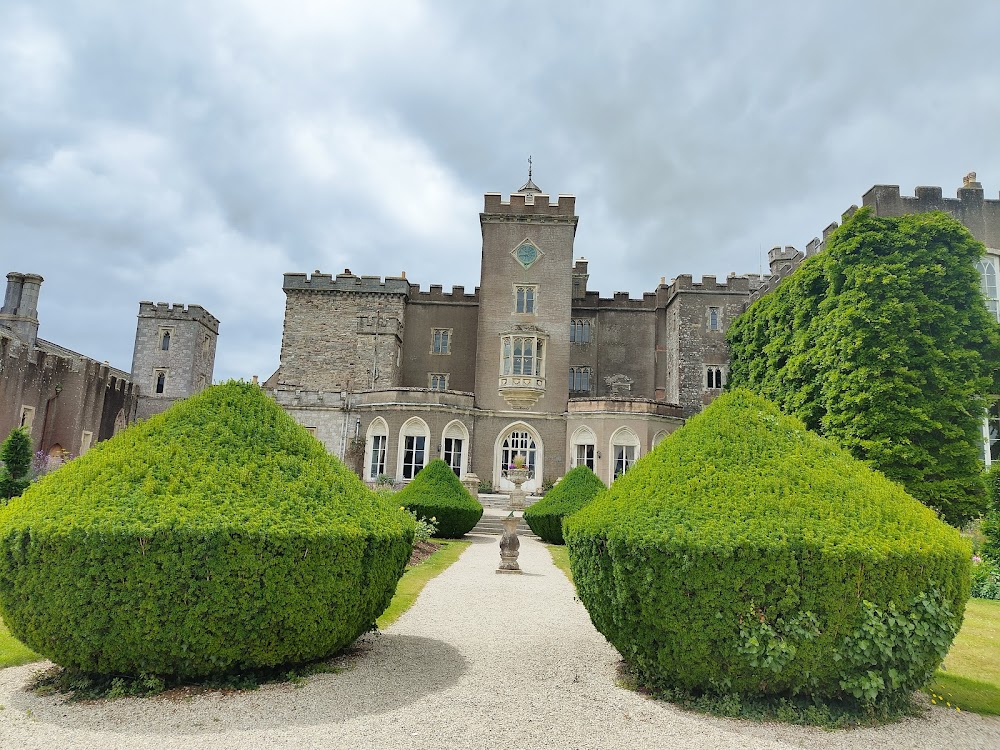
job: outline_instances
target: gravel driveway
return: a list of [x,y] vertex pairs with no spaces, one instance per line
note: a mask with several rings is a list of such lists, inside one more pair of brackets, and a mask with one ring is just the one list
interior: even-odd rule
[[615,687],[617,654],[592,627],[569,582],[552,564],[546,548],[534,540],[521,541],[521,577],[494,574],[499,559],[497,537],[472,536],[473,544],[451,568],[428,584],[415,606],[381,636],[366,636],[347,658],[352,666],[340,674],[313,675],[303,686],[275,685],[243,694],[208,694],[186,699],[129,699],[85,705],[63,703],[59,698],[35,696],[24,689],[38,664],[0,670],[0,749],[42,748],[145,748],[156,750],[179,748],[352,748],[488,748],[492,750],[551,748],[703,748],[713,750],[760,748],[922,748],[995,750],[1000,747],[1000,719],[937,709],[920,718],[877,729],[830,732],[814,729],[705,718]]

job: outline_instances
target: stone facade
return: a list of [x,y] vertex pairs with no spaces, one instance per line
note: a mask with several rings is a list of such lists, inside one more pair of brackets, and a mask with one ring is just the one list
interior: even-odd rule
[[[792,247],[775,247],[769,254],[770,274],[729,275],[723,282],[709,275],[697,282],[684,273],[635,299],[623,292],[606,297],[588,289],[589,263],[573,256],[578,219],[574,197],[562,195],[553,200],[530,181],[505,201],[500,194],[487,193],[480,219],[482,238],[481,285],[470,293],[460,286],[447,293],[437,284],[424,291],[404,277],[383,279],[352,274],[285,274],[286,308],[280,367],[266,384],[280,404],[339,456],[350,456],[364,478],[373,482],[381,473],[405,482],[432,457],[446,458],[461,477],[473,473],[500,491],[510,491],[504,465],[517,452],[525,455],[534,472],[525,489],[533,492],[581,462],[589,464],[606,483],[718,395],[728,379],[727,327],[751,302],[772,289],[806,257],[821,250],[835,223],[801,252]],[[874,186],[862,200],[883,215],[939,209],[953,214],[990,248],[1000,247],[1000,201],[985,200],[973,176],[959,192],[958,200],[943,199],[939,188],[918,188],[915,198],[900,196],[898,186]],[[1000,252],[991,248],[985,262],[1000,276]],[[992,442],[1000,432],[1000,412],[996,413]]]
[[[218,322],[199,306],[140,304],[132,375],[38,337],[37,305],[43,277],[13,272],[8,274],[3,307],[0,311],[0,441],[15,427],[27,427],[35,450],[57,460],[84,454],[94,443],[108,438],[135,420],[163,410],[176,399],[190,395],[211,382]],[[159,367],[166,372],[163,394],[156,394],[154,369]],[[170,332],[168,350],[163,350],[163,332]]]

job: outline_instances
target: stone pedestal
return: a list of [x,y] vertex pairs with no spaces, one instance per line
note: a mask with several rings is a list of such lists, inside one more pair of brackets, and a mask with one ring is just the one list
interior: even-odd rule
[[500,550],[501,562],[496,572],[500,574],[518,574],[522,573],[517,561],[520,543],[517,534],[517,525],[521,519],[512,512],[502,520],[504,531],[500,541]]
[[461,482],[473,498],[478,498],[479,491],[481,483],[479,477],[474,473],[469,473],[462,477]]

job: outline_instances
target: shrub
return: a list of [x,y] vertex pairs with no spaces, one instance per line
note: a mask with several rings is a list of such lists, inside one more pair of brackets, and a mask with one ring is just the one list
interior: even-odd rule
[[985,476],[989,506],[981,524],[980,529],[985,538],[982,545],[982,554],[987,557],[996,565],[1000,565],[1000,463],[992,463]]
[[971,589],[970,593],[972,597],[991,600],[1000,600],[1000,566],[988,558],[974,558],[971,573]]
[[533,504],[524,511],[524,519],[533,532],[546,542],[557,544],[564,544],[562,527],[563,519],[586,505],[602,490],[607,489],[602,481],[586,466],[576,466],[569,472],[550,490],[545,494],[543,499]]
[[656,690],[671,689],[755,697],[805,695],[817,699],[848,699],[870,706],[903,702],[932,676],[959,628],[969,592],[970,545],[902,489],[760,397],[740,389],[723,395],[643,458],[605,492],[564,522],[575,586],[594,623],[644,683]]
[[446,462],[438,458],[427,464],[395,497],[396,501],[422,519],[437,518],[437,537],[452,538],[461,537],[473,528],[482,516],[484,507],[472,497]]
[[29,485],[32,460],[31,439],[27,431],[23,428],[14,428],[0,446],[0,496],[0,500],[6,500],[20,495]]
[[414,529],[407,516],[371,491],[258,388],[248,383],[218,385],[122,432],[36,483],[0,512],[0,613],[13,634],[28,646],[68,669],[91,673],[196,677],[304,662],[329,655],[348,644],[369,627],[388,604],[409,557]]

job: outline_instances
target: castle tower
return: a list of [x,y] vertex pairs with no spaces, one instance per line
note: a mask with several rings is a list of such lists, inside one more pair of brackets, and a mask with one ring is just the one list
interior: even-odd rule
[[3,305],[0,309],[0,325],[9,329],[31,347],[35,346],[39,324],[37,307],[42,279],[41,275],[12,272],[7,274],[7,285]]
[[169,304],[144,301],[140,303],[131,376],[139,390],[137,417],[141,420],[165,410],[176,401],[199,392],[212,383],[219,323],[217,319],[198,305]]
[[562,195],[554,203],[530,180],[505,203],[497,193],[486,193],[484,211],[479,215],[483,240],[476,377],[476,406],[482,409],[561,413],[566,409],[568,394],[569,336],[573,290],[573,246],[578,220],[575,211],[575,197]]

